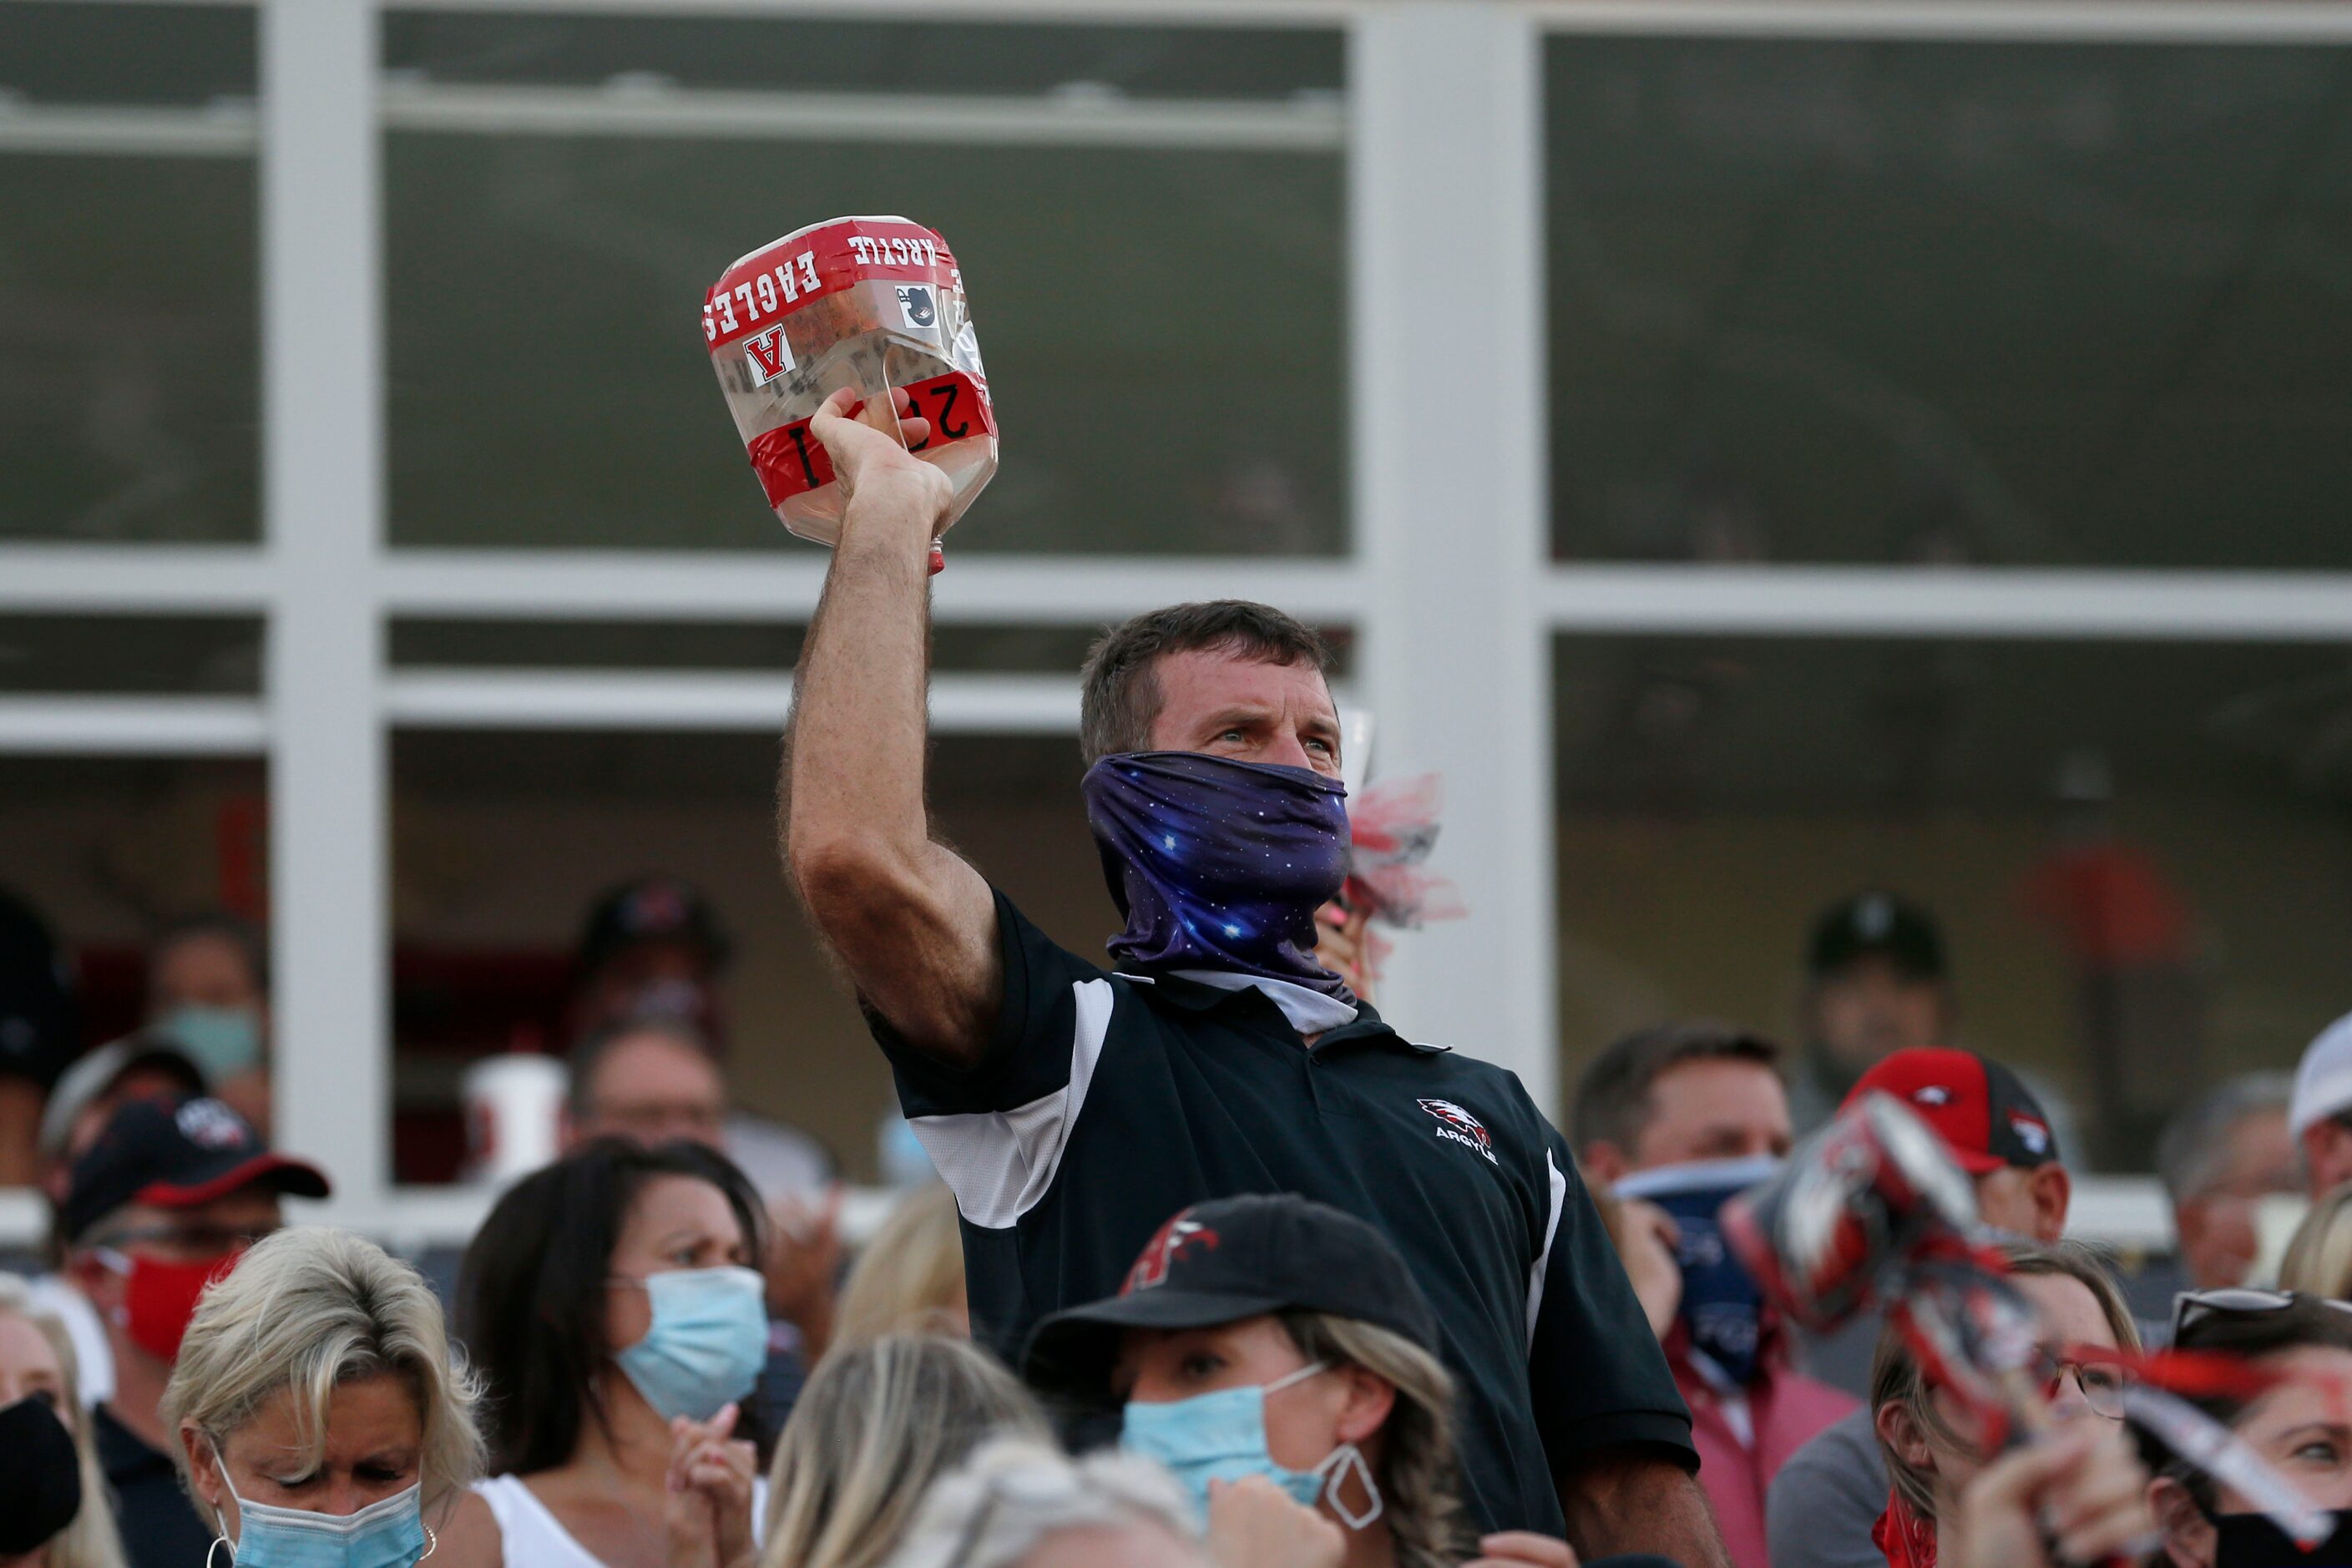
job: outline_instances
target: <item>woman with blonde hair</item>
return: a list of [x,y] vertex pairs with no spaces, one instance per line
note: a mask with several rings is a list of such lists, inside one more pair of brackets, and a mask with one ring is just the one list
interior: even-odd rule
[[281,1230],[255,1244],[231,1274],[207,1288],[192,1319],[160,1409],[163,1424],[181,1438],[174,1458],[200,1513],[214,1521],[241,1568],[265,1568],[271,1563],[335,1561],[377,1568],[403,1568],[435,1551],[435,1525],[480,1471],[483,1447],[474,1424],[475,1381],[448,1341],[439,1301],[415,1269],[362,1237],[328,1227]]
[[876,1339],[838,1342],[804,1385],[779,1440],[771,1474],[762,1568],[872,1568],[894,1551],[926,1489],[993,1435],[1012,1435],[1046,1441],[1050,1435],[1041,1408],[1009,1373],[968,1341],[939,1335],[887,1334]]
[[[1878,1441],[1892,1487],[1887,1508],[1872,1536],[1892,1568],[1926,1568],[1976,1560],[1963,1542],[1963,1491],[1991,1460],[1959,1426],[1960,1416],[1950,1393],[1927,1377],[1901,1335],[1891,1325],[1880,1338],[1874,1362],[1870,1400]],[[2032,1301],[2039,1319],[2039,1368],[2042,1391],[2061,1423],[2080,1419],[2098,1423],[2103,1444],[2114,1449],[2126,1443],[2121,1424],[2123,1375],[2115,1366],[2074,1359],[2078,1349],[2138,1352],[2138,1330],[2112,1277],[2096,1254],[2076,1243],[2047,1247],[2020,1243],[2002,1247],[2019,1289]]]
[[1195,1205],[1168,1221],[1135,1261],[1119,1295],[1049,1316],[1035,1328],[1023,1358],[1027,1382],[1066,1405],[1073,1418],[1118,1412],[1122,1449],[1164,1465],[1192,1494],[1221,1558],[1230,1557],[1231,1514],[1267,1482],[1318,1516],[1316,1524],[1347,1568],[1455,1568],[1466,1560],[1564,1565],[1575,1561],[1564,1542],[1519,1531],[1475,1538],[1462,1501],[1454,1440],[1454,1381],[1439,1359],[1436,1316],[1393,1245],[1363,1220],[1296,1194],[1247,1194]]
[[23,1279],[0,1273],[0,1556],[16,1568],[124,1568],[124,1552],[110,1513],[89,1419],[80,1396],[79,1368],[68,1330],[61,1320],[37,1303]]
[[892,1333],[939,1332],[969,1338],[970,1320],[958,1211],[951,1191],[936,1181],[902,1197],[857,1258],[839,1295],[835,1316],[835,1342],[852,1342]]
[[2352,1182],[2333,1188],[2314,1204],[2294,1232],[2282,1259],[2279,1284],[2281,1289],[2337,1301],[2352,1299]]

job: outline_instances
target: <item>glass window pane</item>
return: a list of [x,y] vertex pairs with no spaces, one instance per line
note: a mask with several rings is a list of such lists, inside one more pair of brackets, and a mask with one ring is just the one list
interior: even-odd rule
[[1574,558],[2344,567],[2339,501],[2352,482],[2352,126],[2339,112],[2346,48],[1558,38],[1547,46],[1555,552]]
[[2351,655],[2339,647],[1580,637],[1558,642],[1562,1042],[1574,1064],[1623,1031],[1669,1016],[1721,1016],[1809,1046],[1804,959],[1811,916],[1864,888],[1893,888],[1929,910],[1944,927],[1961,1042],[2032,1068],[2066,1098],[2103,1168],[2146,1169],[2155,1128],[2182,1096],[2232,1071],[2290,1068],[2313,1033],[2343,1009],[2339,956],[2352,940]]
[[1039,93],[1085,85],[1150,98],[1271,98],[1341,89],[1343,72],[1341,35],[1331,29],[1055,26],[942,21],[886,22],[729,17],[394,14],[384,22],[386,68],[446,80],[588,84],[649,73],[689,87],[968,93]]
[[[0,5],[0,540],[246,542],[257,538],[257,204],[256,162],[238,128],[252,123],[255,16],[245,6]],[[39,151],[18,151],[11,128],[23,129]]]
[[[718,987],[732,1087],[740,1107],[815,1134],[856,1180],[874,1179],[876,1123],[894,1104],[884,1060],[806,929],[772,855],[776,740],[757,735],[396,731],[393,738],[396,1166],[401,1180],[449,1180],[464,1152],[457,1088],[466,1063],[498,1049],[562,1047],[572,948],[591,904],[604,889],[656,870],[684,878],[699,889],[732,938],[733,954]],[[932,748],[932,803],[950,838],[1021,905],[1075,950],[1098,952],[1116,922],[1076,800],[1079,763],[1075,739],[943,737]]]
[[254,617],[0,615],[0,691],[189,694],[258,694],[260,688],[262,624]]
[[[726,415],[696,325],[704,289],[734,258],[803,224],[847,212],[903,212],[947,235],[969,279],[1003,438],[1003,470],[955,538],[961,549],[1332,554],[1346,548],[1341,160],[1336,153],[1152,146],[992,145],[963,148],[765,137],[636,137],[395,129],[387,133],[392,539],[398,544],[786,549]],[[995,94],[1021,94],[1109,47],[1100,40],[992,80]],[[638,57],[672,74],[700,30],[667,34],[665,47],[636,57],[596,46],[597,69]],[[763,24],[760,37],[793,37],[797,25]],[[1217,74],[1171,67],[1173,82]]]

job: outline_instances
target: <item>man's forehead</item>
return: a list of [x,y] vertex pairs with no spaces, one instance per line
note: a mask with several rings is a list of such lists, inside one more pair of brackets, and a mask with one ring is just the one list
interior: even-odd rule
[[1308,659],[1278,664],[1233,649],[1195,648],[1163,654],[1153,667],[1164,712],[1181,706],[1199,708],[1242,702],[1281,704],[1304,701],[1336,720],[1336,710],[1325,675]]

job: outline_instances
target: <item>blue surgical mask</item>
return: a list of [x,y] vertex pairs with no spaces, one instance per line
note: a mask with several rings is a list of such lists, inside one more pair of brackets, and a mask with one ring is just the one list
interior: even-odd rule
[[1675,1253],[1684,1283],[1676,1315],[1687,1332],[1690,1347],[1734,1387],[1745,1388],[1756,1376],[1764,1324],[1764,1298],[1760,1286],[1728,1247],[1718,1223],[1719,1209],[1732,1196],[1770,1177],[1780,1167],[1778,1159],[1768,1156],[1687,1163],[1640,1171],[1614,1184],[1615,1195],[1654,1202],[1675,1220],[1678,1234]]
[[[430,1554],[435,1544],[421,1515],[421,1482],[349,1515],[337,1516],[249,1502],[229,1489],[238,1506],[239,1530],[233,1545],[234,1568],[408,1568]],[[223,1542],[229,1536],[225,1518],[218,1521]]]
[[[1211,1480],[1234,1481],[1254,1475],[1268,1478],[1305,1507],[1328,1496],[1334,1512],[1352,1530],[1363,1530],[1380,1517],[1383,1503],[1368,1466],[1354,1443],[1342,1443],[1312,1470],[1293,1470],[1276,1462],[1268,1450],[1264,1411],[1265,1397],[1328,1369],[1317,1362],[1264,1386],[1237,1387],[1165,1403],[1129,1402],[1124,1408],[1121,1448],[1159,1463],[1185,1486],[1205,1514]],[[1351,1473],[1360,1482],[1368,1503],[1360,1510],[1350,1510],[1340,1494]]]
[[707,1422],[725,1405],[751,1393],[766,1361],[768,1331],[762,1276],[747,1267],[724,1266],[667,1271],[616,1284],[643,1286],[648,1296],[652,1322],[643,1338],[617,1352],[614,1359],[638,1391],[667,1421],[681,1415]]
[[250,1008],[187,1005],[173,1009],[155,1021],[155,1027],[183,1047],[211,1084],[257,1067],[261,1058],[261,1043],[257,1015]]

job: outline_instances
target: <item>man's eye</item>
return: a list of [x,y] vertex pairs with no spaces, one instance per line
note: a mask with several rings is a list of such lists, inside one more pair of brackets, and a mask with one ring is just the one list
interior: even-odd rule
[[1307,747],[1323,752],[1329,755],[1334,749],[1330,742],[1320,739],[1308,739],[1306,743]]

